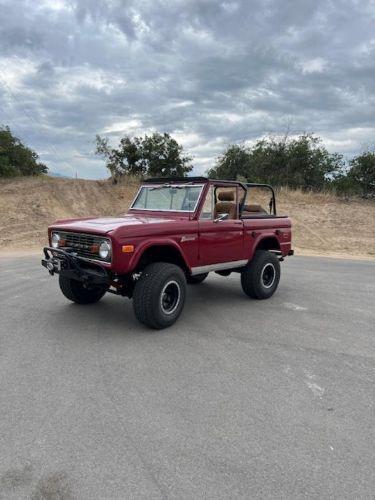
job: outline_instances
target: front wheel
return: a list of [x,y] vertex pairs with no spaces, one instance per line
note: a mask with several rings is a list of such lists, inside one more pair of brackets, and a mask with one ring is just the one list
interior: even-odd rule
[[133,296],[133,306],[136,317],[142,323],[154,329],[162,329],[171,326],[177,319],[181,313],[184,306],[186,291],[186,281],[184,272],[177,266],[173,264],[162,262],[156,262],[148,265],[143,271],[135,286]]
[[80,281],[67,278],[59,274],[59,282],[60,288],[64,296],[68,299],[78,304],[90,304],[98,302],[104,295],[108,289],[106,286],[87,288]]
[[271,297],[276,290],[278,286],[280,278],[280,264],[276,255],[268,251],[260,250],[256,252],[254,257],[241,272],[241,284],[244,292],[252,298],[261,300]]

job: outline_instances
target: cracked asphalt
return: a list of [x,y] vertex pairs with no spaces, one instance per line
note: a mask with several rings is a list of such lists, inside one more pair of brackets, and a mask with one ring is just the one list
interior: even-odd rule
[[375,262],[293,257],[282,264],[282,279],[277,293],[269,301],[253,301],[243,295],[237,273],[225,278],[212,274],[203,284],[190,287],[184,312],[177,324],[165,331],[150,331],[135,321],[130,300],[110,295],[94,306],[79,306],[69,303],[59,291],[57,279],[49,276],[36,257],[0,258],[0,499],[156,499],[303,498],[330,499],[375,498]]

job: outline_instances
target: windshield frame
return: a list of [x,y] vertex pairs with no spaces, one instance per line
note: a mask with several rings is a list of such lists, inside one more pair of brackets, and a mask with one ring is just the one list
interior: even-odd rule
[[[205,184],[185,183],[173,183],[159,184],[161,183],[149,184],[148,183],[140,186],[140,187],[133,200],[129,210],[145,211],[156,212],[165,212],[188,213],[195,213],[199,205],[199,203],[202,197],[202,193],[205,186]],[[199,187],[200,189],[198,197],[194,207],[192,210],[170,209],[163,209],[145,208],[133,207],[139,197],[141,192],[143,188],[147,189],[152,188],[157,188],[159,187],[161,188],[166,187],[172,187],[185,188]]]

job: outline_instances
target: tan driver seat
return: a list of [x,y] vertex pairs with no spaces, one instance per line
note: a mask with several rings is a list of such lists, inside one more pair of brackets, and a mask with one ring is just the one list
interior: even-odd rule
[[214,213],[214,220],[220,215],[227,213],[229,219],[236,219],[237,215],[237,206],[234,200],[234,191],[222,191],[218,193],[218,201],[215,206]]

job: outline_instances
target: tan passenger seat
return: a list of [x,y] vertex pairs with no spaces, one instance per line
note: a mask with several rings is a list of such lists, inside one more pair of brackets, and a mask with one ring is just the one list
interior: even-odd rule
[[256,213],[267,213],[267,212],[261,205],[255,204],[248,204],[243,206],[243,215],[245,215],[244,212],[247,212],[251,214]]
[[234,200],[234,191],[223,191],[218,193],[218,201],[215,206],[214,215],[214,219],[223,214],[227,213],[229,219],[236,219],[237,215],[237,206]]

